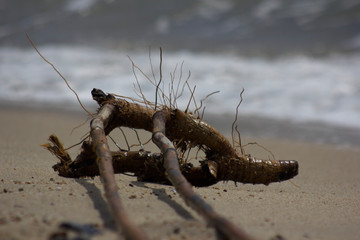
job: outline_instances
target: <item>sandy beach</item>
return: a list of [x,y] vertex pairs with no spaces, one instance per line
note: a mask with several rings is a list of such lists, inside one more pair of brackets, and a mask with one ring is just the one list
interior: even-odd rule
[[[22,0],[0,0],[0,240],[112,240],[119,239],[104,193],[100,177],[78,179],[61,177],[52,168],[59,160],[41,146],[51,134],[56,134],[65,146],[73,159],[80,153],[80,145],[76,145],[89,134],[89,117],[79,106],[70,86],[90,111],[95,113],[97,106],[90,93],[93,88],[146,102],[151,101],[168,106],[191,110],[201,116],[229,138],[236,111],[242,144],[256,142],[260,145],[248,145],[246,152],[257,158],[285,160],[298,160],[299,175],[290,180],[265,186],[230,182],[222,182],[194,190],[220,214],[256,240],[360,240],[360,33],[360,1],[349,0],[319,1],[249,1],[124,1],[102,0],[36,1]],[[204,240],[223,239],[198,214],[187,206],[172,186],[138,181],[132,174],[116,174],[116,178],[122,203],[131,219],[150,239],[163,240],[187,239]],[[116,144],[109,141],[113,151],[118,143],[123,150],[127,147],[120,131],[116,129],[111,135]],[[133,130],[127,129],[126,134],[130,144],[139,144],[138,138]],[[151,134],[139,131],[142,144],[151,139]],[[160,152],[151,141],[144,150]],[[67,87],[62,78],[67,80]]]
[[[238,225],[250,235],[257,239],[292,239],[328,239],[360,239],[360,149],[350,148],[341,148],[331,145],[324,145],[289,140],[250,138],[243,136],[243,143],[256,141],[272,151],[278,159],[293,159],[299,162],[299,175],[292,180],[266,186],[262,185],[238,184],[231,182],[221,183],[205,188],[196,188],[195,191],[205,198],[217,211]],[[0,240],[31,239],[48,239],[66,233],[71,237],[77,236],[76,232],[59,228],[61,223],[91,224],[100,232],[80,239],[116,239],[110,213],[107,206],[99,176],[92,179],[72,179],[60,177],[51,168],[58,160],[39,145],[45,142],[50,134],[55,133],[67,147],[76,143],[88,132],[88,123],[79,128],[73,129],[85,121],[87,115],[62,111],[27,109],[13,109],[2,107],[0,111],[0,156],[1,160],[0,175]],[[196,213],[186,206],[173,187],[149,183],[138,182],[135,177],[123,175],[116,176],[122,201],[131,219],[152,239],[216,239],[215,233]],[[246,150],[254,156],[267,158],[269,154],[254,146]],[[69,151],[74,158],[79,151],[79,147],[75,147]]]

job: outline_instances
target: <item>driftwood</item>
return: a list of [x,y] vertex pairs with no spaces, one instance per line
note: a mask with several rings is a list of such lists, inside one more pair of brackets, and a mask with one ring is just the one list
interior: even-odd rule
[[[243,183],[262,184],[266,185],[272,182],[278,182],[290,179],[298,174],[298,162],[293,160],[262,160],[246,155],[238,155],[228,140],[215,129],[203,121],[181,111],[168,109],[166,117],[168,128],[165,135],[173,142],[178,142],[180,138],[184,144],[199,147],[206,152],[206,159],[200,162],[200,167],[195,167],[190,163],[185,163],[179,166],[189,182],[195,186],[208,186],[221,181],[231,181]],[[122,126],[147,130],[152,132],[152,118],[155,112],[140,105],[115,98],[111,94],[107,95],[97,88],[91,92],[102,108],[111,109],[112,113],[111,121],[107,122],[104,129],[106,135],[111,132],[114,128]],[[169,183],[165,174],[163,155],[144,151],[125,151],[110,152],[112,156],[113,166],[115,173],[133,172],[141,181],[163,183]],[[69,156],[65,154],[60,142],[53,134],[49,139],[50,144],[44,145],[62,161],[53,167],[61,176],[74,178],[99,175],[99,170],[96,161],[97,155],[94,150],[91,141],[85,141],[82,146],[82,151],[73,162]]]
[[[205,218],[209,225],[215,228],[222,238],[245,240],[252,239],[240,229],[223,217],[219,215],[193,190],[192,186],[208,186],[221,181],[231,181],[244,183],[263,184],[291,179],[298,174],[298,164],[295,160],[284,161],[256,159],[244,153],[239,138],[240,155],[236,151],[234,141],[232,145],[225,137],[199,117],[195,117],[187,112],[188,107],[184,112],[174,107],[176,100],[180,95],[172,91],[167,99],[170,106],[157,105],[158,90],[162,79],[162,72],[161,68],[162,54],[160,58],[160,82],[152,82],[156,89],[156,97],[155,104],[149,103],[143,95],[144,106],[121,99],[97,89],[93,89],[92,95],[100,107],[95,115],[90,114],[81,103],[76,93],[57,69],[38,50],[28,35],[27,36],[30,42],[38,53],[63,79],[76,96],[82,108],[92,116],[89,139],[83,142],[81,153],[73,161],[59,140],[55,135],[51,135],[48,143],[41,145],[57,156],[61,161],[52,167],[62,176],[75,178],[100,175],[105,191],[105,195],[114,218],[119,234],[127,239],[147,239],[146,235],[130,221],[121,202],[114,176],[115,173],[133,172],[140,181],[148,181],[174,185],[177,191],[187,204]],[[128,127],[136,129],[143,129],[152,133],[152,139],[162,152],[153,154],[143,151],[127,151],[123,150],[115,152],[110,151],[106,136],[116,127]],[[181,153],[196,146],[205,153],[205,158],[200,162],[200,166],[196,167],[180,158]],[[188,86],[192,95],[191,100],[195,90],[191,90],[186,80],[184,86]],[[194,110],[199,113],[202,104]],[[171,94],[174,94],[172,103]],[[133,62],[133,71],[135,66]]]
[[[218,156],[212,160],[206,159],[200,162],[200,166],[196,167],[189,163],[185,163],[180,166],[181,171],[186,178],[193,186],[200,187],[204,187],[212,185],[222,181],[230,181],[243,183],[262,184],[266,185],[273,182],[278,182],[290,179],[297,174],[298,166],[296,161],[280,160],[276,161],[272,160],[259,160],[253,157],[233,158],[222,156]],[[133,173],[141,181],[151,182],[163,184],[171,184],[165,175],[164,160],[162,154],[139,150],[140,151],[111,151],[114,173]],[[54,170],[58,172],[60,176],[72,178],[90,177],[99,176],[99,169],[96,160],[96,153],[92,150],[92,146],[87,140],[83,143],[81,152],[73,162],[69,155],[63,154],[61,152],[62,145],[55,135],[49,136],[49,143],[44,145],[62,161],[53,166]]]
[[[250,239],[246,234],[224,218],[219,216],[201,197],[194,192],[191,186],[208,186],[221,181],[229,181],[257,184],[266,184],[290,179],[298,174],[298,163],[293,160],[260,160],[244,154],[238,154],[236,150],[224,136],[202,120],[182,111],[165,107],[157,111],[153,108],[145,107],[105,93],[98,89],[93,89],[92,94],[100,107],[90,124],[90,139],[83,143],[81,152],[73,162],[55,135],[50,136],[49,143],[43,145],[60,159],[60,162],[53,167],[61,176],[74,178],[101,175],[104,185],[107,198],[118,227],[127,239],[146,239],[145,235],[138,230],[129,220],[121,204],[114,178],[114,173],[133,172],[139,180],[173,185],[188,205],[205,218],[209,224],[225,237],[231,239]],[[152,139],[162,152],[153,154],[142,150],[136,151],[110,151],[105,136],[118,127],[127,127],[146,130],[153,133]],[[205,159],[200,162],[200,166],[196,167],[178,158],[178,151],[196,146],[205,152]]]

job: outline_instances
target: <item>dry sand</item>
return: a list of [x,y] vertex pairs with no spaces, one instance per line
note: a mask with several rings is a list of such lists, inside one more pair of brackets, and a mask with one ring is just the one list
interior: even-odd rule
[[[295,159],[299,161],[300,173],[291,182],[273,183],[268,186],[227,183],[219,183],[211,187],[194,189],[200,194],[220,213],[240,226],[249,234],[258,239],[324,239],[360,239],[360,149],[338,149],[333,146],[272,139],[254,139],[273,151],[278,159]],[[60,231],[59,224],[67,221],[82,224],[94,224],[101,229],[101,234],[95,235],[90,239],[116,239],[110,214],[105,201],[99,176],[92,179],[69,179],[60,177],[51,169],[57,159],[39,146],[52,133],[56,133],[67,146],[76,143],[88,129],[87,124],[71,134],[72,129],[86,119],[84,115],[61,112],[33,110],[13,110],[2,108],[0,112],[0,149],[1,153],[0,182],[0,239],[47,239],[53,234]],[[123,202],[131,219],[153,239],[217,239],[214,231],[206,226],[205,222],[195,213],[184,204],[172,187],[149,183],[137,182],[135,177],[121,175],[116,176]],[[248,149],[254,156],[267,157],[266,153],[260,149],[253,147]],[[75,157],[78,152],[79,146],[69,152]],[[244,137],[243,142],[255,140]]]

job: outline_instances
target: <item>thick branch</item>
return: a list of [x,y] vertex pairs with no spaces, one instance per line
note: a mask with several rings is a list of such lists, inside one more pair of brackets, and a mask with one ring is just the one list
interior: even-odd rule
[[167,111],[159,111],[154,114],[153,119],[153,141],[161,150],[164,156],[164,165],[166,172],[168,178],[178,192],[187,204],[191,207],[206,219],[208,223],[230,239],[251,239],[238,228],[230,222],[216,213],[199,195],[194,192],[191,185],[181,173],[179,166],[177,155],[176,151],[172,143],[165,135],[165,124],[169,116]]
[[224,156],[237,157],[235,150],[228,140],[219,132],[213,127],[202,120],[185,113],[179,109],[171,110],[170,118],[167,119],[166,126],[166,136],[171,140],[177,140],[190,141],[193,146],[199,146],[209,154],[214,153]]
[[[167,124],[166,135],[172,141],[179,141],[179,140],[191,142],[192,146],[198,146],[206,151],[218,153],[220,155],[236,157],[237,156],[235,151],[228,140],[214,128],[203,121],[181,111],[181,110],[176,109],[168,111],[172,114],[167,118],[166,126]],[[94,99],[101,105],[105,102],[114,106],[114,117],[105,130],[106,134],[110,133],[115,127],[127,127],[141,129],[151,132],[153,128],[152,117],[155,112],[153,109],[145,107],[135,103],[131,103],[123,99],[115,99],[112,95],[103,93],[100,89],[93,89],[92,94]]]
[[[298,161],[286,160],[275,161],[271,160],[261,160],[249,157],[233,158],[213,155],[212,158],[201,161],[199,167],[195,167],[190,163],[180,165],[180,170],[187,180],[193,185],[199,187],[209,186],[220,181],[231,181],[244,183],[261,184],[268,184],[272,182],[277,182],[290,179],[297,175],[298,171]],[[129,172],[133,173],[137,176],[139,181],[144,181],[165,184],[170,184],[165,175],[165,170],[163,166],[163,154],[154,154],[144,151],[118,151],[116,152],[111,152],[114,171],[116,173],[122,173]],[[83,143],[81,152],[73,162],[69,155],[64,149],[61,143],[55,135],[49,136],[49,143],[41,145],[60,158],[60,162],[53,166],[54,170],[58,172],[60,176],[75,178],[84,177],[91,177],[99,175],[99,169],[96,163],[97,158],[92,144],[88,142]]]
[[91,132],[90,132],[95,148],[99,170],[104,187],[105,191],[105,195],[107,199],[114,217],[116,224],[118,230],[123,232],[127,240],[128,239],[147,239],[135,226],[129,219],[121,203],[121,201],[117,191],[118,189],[115,181],[114,172],[112,164],[112,158],[107,141],[104,130],[105,127],[112,117],[114,106],[110,105],[104,105],[96,116],[91,122]]

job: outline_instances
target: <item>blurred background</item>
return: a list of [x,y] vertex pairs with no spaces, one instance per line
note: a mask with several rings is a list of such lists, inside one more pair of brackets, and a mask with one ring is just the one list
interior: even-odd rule
[[[184,1],[165,0],[150,1],[142,0],[61,0],[1,0],[0,5],[0,104],[33,107],[80,108],[74,95],[50,66],[45,63],[31,46],[25,34],[27,32],[45,57],[49,59],[67,79],[86,105],[94,108],[90,93],[94,87],[110,92],[131,97],[137,97],[134,90],[135,77],[129,57],[150,78],[159,79],[159,47],[163,47],[163,75],[166,82],[163,88],[168,90],[172,78],[176,84],[180,81],[180,89],[191,71],[190,84],[196,86],[195,97],[198,102],[212,91],[221,91],[206,100],[205,119],[216,124],[223,131],[230,130],[236,107],[240,99],[240,93],[244,87],[243,100],[239,110],[239,129],[246,134],[255,136],[288,138],[347,146],[358,147],[360,140],[360,0],[225,0],[221,1],[211,0]],[[141,72],[134,69],[146,98],[154,100],[155,89]],[[190,96],[186,86],[184,96],[177,101],[179,109],[185,109]]]

